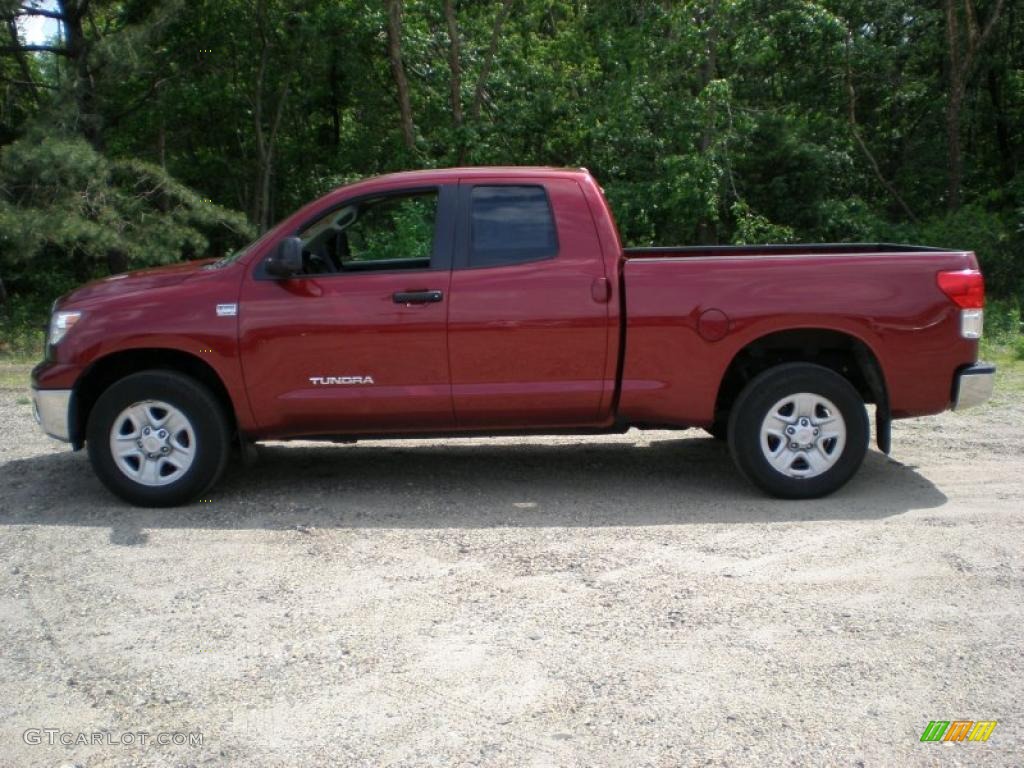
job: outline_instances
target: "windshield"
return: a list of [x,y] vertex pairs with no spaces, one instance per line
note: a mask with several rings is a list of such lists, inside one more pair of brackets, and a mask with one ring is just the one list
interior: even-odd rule
[[230,254],[227,255],[208,265],[206,269],[219,269],[234,263],[247,254],[263,245],[265,241],[269,239],[275,228],[272,228],[264,233],[254,241]]

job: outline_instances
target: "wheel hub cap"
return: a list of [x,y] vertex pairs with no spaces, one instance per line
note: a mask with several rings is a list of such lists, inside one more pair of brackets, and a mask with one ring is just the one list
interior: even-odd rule
[[828,399],[813,393],[797,393],[780,400],[769,410],[762,423],[760,434],[760,444],[764,457],[775,470],[790,477],[807,478],[819,476],[833,467],[843,452],[846,436],[845,422],[839,409]]
[[812,447],[818,430],[813,427],[809,419],[805,418],[800,418],[797,426],[791,426],[787,428],[787,433],[790,437],[790,441],[796,443],[801,447],[807,449]]
[[141,448],[149,454],[155,454],[161,452],[162,449],[169,447],[169,444],[166,431],[163,438],[159,437],[157,432],[151,430],[149,434],[144,436],[139,442]]
[[114,421],[110,435],[110,449],[115,463],[120,471],[134,481],[147,486],[163,486],[180,479],[190,468],[194,459],[196,446],[194,428],[183,412],[174,406],[162,401],[148,400],[133,404],[122,411]]

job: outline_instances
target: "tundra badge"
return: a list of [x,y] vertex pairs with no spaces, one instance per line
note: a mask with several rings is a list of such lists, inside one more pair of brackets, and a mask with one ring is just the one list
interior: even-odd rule
[[309,377],[309,381],[315,386],[330,385],[371,385],[375,384],[374,379],[370,376],[324,376],[322,377]]

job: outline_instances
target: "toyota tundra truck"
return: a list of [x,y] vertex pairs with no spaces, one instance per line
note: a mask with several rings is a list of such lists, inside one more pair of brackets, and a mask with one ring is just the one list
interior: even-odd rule
[[638,428],[701,428],[726,441],[739,472],[766,493],[790,499],[818,497],[842,487],[858,469],[869,447],[868,403],[874,406],[877,446],[889,452],[891,420],[974,406],[990,397],[995,368],[977,361],[984,302],[983,280],[974,253],[906,245],[784,245],[624,248],[602,189],[586,169],[472,168],[396,173],[345,186],[306,206],[231,257],[147,269],[94,281],[57,300],[52,311],[45,360],[32,371],[35,416],[47,434],[86,451],[97,476],[114,493],[137,506],[178,506],[206,493],[221,475],[232,451],[264,440],[381,438],[510,434],[594,434]]

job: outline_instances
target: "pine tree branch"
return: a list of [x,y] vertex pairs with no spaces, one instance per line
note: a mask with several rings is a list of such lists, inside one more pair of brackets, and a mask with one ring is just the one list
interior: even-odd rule
[[41,8],[27,8],[23,7],[11,14],[4,14],[3,19],[14,19],[18,17],[31,16],[43,17],[59,21],[64,21],[64,15],[59,11],[53,11]]
[[61,56],[67,57],[71,55],[66,48],[55,46],[39,44],[24,44],[13,46],[4,46],[0,47],[0,54],[13,54],[35,52],[46,52]]

